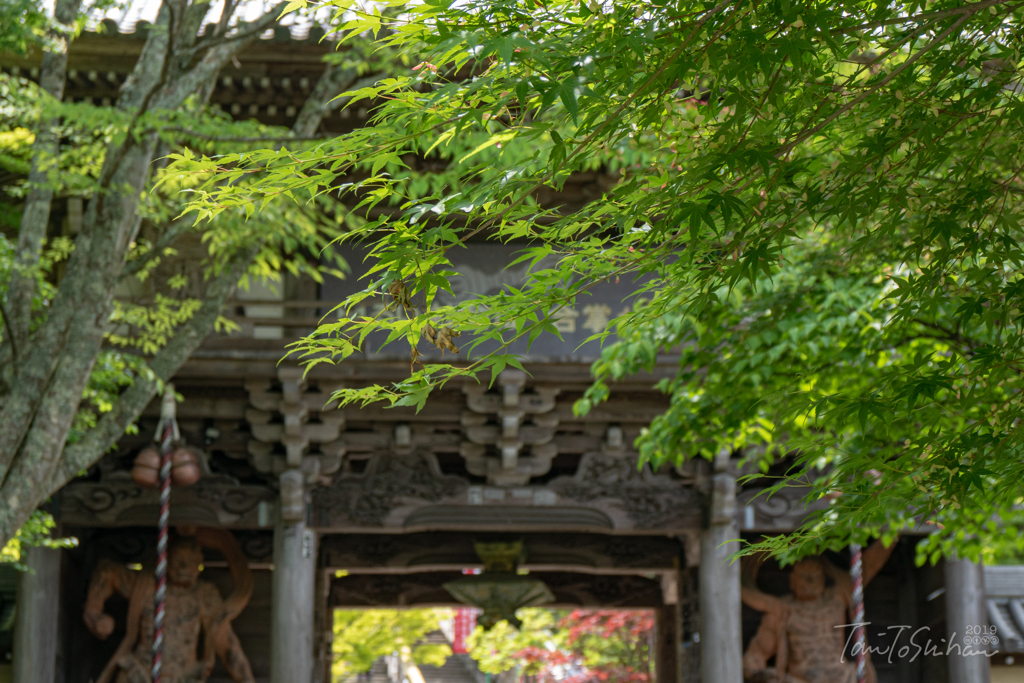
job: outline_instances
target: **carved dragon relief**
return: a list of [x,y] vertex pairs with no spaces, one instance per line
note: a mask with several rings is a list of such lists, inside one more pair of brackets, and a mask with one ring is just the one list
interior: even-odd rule
[[767,531],[772,530],[791,530],[800,526],[811,514],[828,506],[828,501],[823,499],[809,503],[804,499],[811,490],[806,487],[790,487],[774,492],[769,497],[767,489],[755,488],[742,491],[737,497],[737,521],[740,529]]
[[626,519],[617,520],[616,526],[640,528],[654,528],[679,524],[680,520],[700,514],[702,504],[699,494],[668,475],[655,473],[646,465],[637,469],[637,455],[627,450],[621,437],[621,429],[613,426],[608,429],[607,439],[599,452],[584,454],[576,474],[557,478],[549,485],[565,504],[574,501],[581,504],[592,505],[599,501],[606,512],[610,512],[609,506],[619,509]]
[[339,475],[329,487],[315,489],[312,493],[316,519],[330,519],[330,524],[337,524],[343,518],[356,526],[384,527],[388,517],[400,507],[426,503],[435,504],[447,499],[464,496],[468,483],[458,477],[442,474],[433,454],[423,453],[400,455],[388,452],[379,452],[371,457],[362,475]]
[[611,515],[616,529],[687,528],[694,526],[700,518],[702,508],[699,494],[668,475],[654,474],[647,468],[636,470],[636,455],[624,450],[618,427],[611,427],[609,441],[601,452],[586,454],[576,475],[556,479],[546,486],[504,487],[472,486],[462,478],[442,473],[433,454],[421,451],[408,454],[380,450],[372,456],[362,474],[338,473],[332,485],[312,490],[315,526],[337,530],[349,527],[376,528],[399,528],[416,514],[431,508],[445,509],[458,518],[450,517],[451,523],[472,523],[474,506],[497,506],[513,515],[513,510],[525,507],[549,510],[552,517],[564,509],[591,509]]

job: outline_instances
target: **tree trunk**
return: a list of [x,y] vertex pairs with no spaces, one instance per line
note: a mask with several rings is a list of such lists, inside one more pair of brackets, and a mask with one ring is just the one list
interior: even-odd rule
[[[125,270],[125,259],[140,224],[137,208],[149,178],[158,141],[155,133],[132,126],[124,138],[109,145],[100,173],[97,192],[88,204],[83,224],[58,292],[37,330],[28,334],[35,277],[12,281],[12,290],[18,297],[10,326],[25,333],[5,342],[0,357],[17,349],[17,363],[5,363],[10,369],[0,389],[0,540],[5,545],[35,508],[55,491],[97,461],[123,434],[155,395],[159,381],[169,380],[214,328],[223,306],[259,251],[259,243],[244,247],[230,259],[228,267],[208,284],[200,308],[149,362],[154,377],[139,376],[88,432],[72,444],[65,444],[95,361],[102,348],[114,302],[113,293]],[[179,109],[190,96],[208,97],[213,80],[226,62],[280,16],[283,3],[253,22],[240,22],[236,33],[225,37],[227,23],[222,21],[217,36],[195,36],[209,3],[165,0],[117,106],[139,120],[142,114]],[[33,152],[33,177],[40,177],[37,195],[31,195],[19,235],[20,273],[34,273],[38,265],[52,194],[45,184],[45,166],[56,158],[56,140],[40,134]],[[333,107],[328,103],[356,80],[356,74],[328,68],[296,123],[296,135],[309,136]],[[66,66],[66,50],[49,58],[45,79],[58,99],[62,93]],[[81,0],[58,0],[58,16],[74,19]],[[50,121],[41,126],[52,130]]]
[[[45,117],[39,127],[32,149],[31,165],[28,178],[29,189],[21,221],[12,275],[8,291],[8,306],[4,315],[7,325],[4,343],[0,349],[0,364],[12,368],[17,364],[19,354],[25,354],[28,349],[28,338],[32,314],[32,300],[35,293],[36,271],[48,225],[53,192],[48,180],[48,175],[56,164],[59,153],[59,119]],[[59,29],[53,29],[48,36],[51,45],[55,47],[44,52],[40,69],[40,88],[58,103],[62,98],[66,80],[68,39]],[[55,21],[66,27],[73,23],[79,12],[81,0],[58,0],[55,7]]]

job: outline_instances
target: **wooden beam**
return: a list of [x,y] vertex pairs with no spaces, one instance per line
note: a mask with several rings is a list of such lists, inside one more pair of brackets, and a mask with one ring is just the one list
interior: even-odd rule
[[[361,534],[357,535],[327,534],[321,540],[322,564],[333,570],[344,570],[350,573],[413,573],[427,571],[460,571],[465,568],[482,566],[474,548],[474,542],[489,538],[487,533],[473,534],[445,532],[398,534]],[[683,548],[678,539],[662,536],[611,536],[596,534],[579,534],[533,533],[516,535],[524,542],[525,556],[521,566],[534,571],[576,571],[592,574],[646,574],[673,571]]]
[[[331,583],[329,603],[332,608],[439,606],[460,606],[443,587],[444,583],[464,578],[463,573],[450,571],[395,575],[352,574],[345,576],[335,576]],[[660,580],[630,575],[611,576],[561,572],[530,572],[527,577],[543,581],[555,596],[555,602],[547,606],[562,608],[584,607],[590,608],[650,609],[663,607]]]

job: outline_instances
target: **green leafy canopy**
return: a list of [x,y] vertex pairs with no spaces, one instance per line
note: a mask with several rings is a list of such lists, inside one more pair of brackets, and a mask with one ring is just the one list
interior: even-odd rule
[[[414,55],[418,66],[348,95],[377,103],[375,124],[298,153],[270,149],[225,158],[179,157],[170,172],[204,179],[190,208],[206,219],[234,207],[258,207],[277,197],[339,193],[359,211],[391,207],[338,239],[366,242],[373,265],[367,289],[346,302],[339,322],[325,326],[294,349],[312,364],[345,360],[373,330],[409,341],[414,367],[422,344],[450,350],[455,332],[465,336],[459,362],[421,365],[399,384],[341,392],[344,401],[422,405],[431,390],[456,377],[493,374],[518,361],[506,351],[512,340],[556,331],[552,321],[597,282],[646,275],[641,293],[648,302],[617,319],[617,336],[594,368],[598,382],[577,407],[581,412],[608,396],[608,382],[651,365],[659,352],[679,353],[679,374],[663,385],[673,404],[637,442],[643,457],[656,463],[737,450],[782,485],[804,483],[833,503],[798,534],[767,543],[774,550],[804,552],[936,522],[919,559],[954,548],[971,557],[996,538],[1021,502],[1022,234],[1019,142],[1024,122],[1021,73],[1022,3],[1010,0],[874,2],[571,0],[427,0],[380,13],[348,0],[332,0],[337,32],[354,39],[373,34],[390,49]],[[448,307],[435,296],[450,285],[449,249],[480,238],[519,243],[532,268],[525,286]],[[558,197],[568,178],[587,170],[611,174],[616,183],[599,198],[572,212],[538,200],[539,189]],[[400,314],[393,318],[359,318],[352,307],[368,297],[384,297]],[[497,343],[497,352],[475,353],[483,343]],[[243,174],[257,183],[224,183]]]

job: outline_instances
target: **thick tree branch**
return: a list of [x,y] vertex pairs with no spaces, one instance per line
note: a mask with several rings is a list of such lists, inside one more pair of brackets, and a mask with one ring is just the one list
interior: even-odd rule
[[256,39],[266,30],[267,25],[256,29],[245,31],[237,31],[229,35],[219,33],[215,36],[210,38],[203,37],[194,47],[194,51],[206,50],[218,46],[234,41],[247,41]]
[[179,42],[175,49],[183,54],[197,43],[199,31],[202,27],[203,20],[209,12],[211,2],[206,1],[194,2],[185,9],[183,18],[176,37]]
[[161,5],[155,23],[151,27],[141,53],[131,73],[122,87],[122,93],[117,106],[123,110],[134,110],[140,107],[149,93],[159,82],[170,40],[170,10],[166,2]]
[[40,481],[48,480],[66,439],[77,410],[67,410],[68,406],[78,406],[103,339],[105,326],[97,325],[75,325],[75,335],[70,335],[41,402],[22,444],[3,475],[0,489],[13,514],[18,512],[20,500],[27,506],[25,517],[33,510],[38,502],[31,494]]
[[[308,138],[315,135],[323,118],[339,104],[332,108],[331,104],[340,93],[349,90],[358,77],[358,71],[353,68],[345,69],[331,63],[323,73],[301,109],[291,130],[295,136]],[[377,77],[373,77],[371,82],[376,82]]]
[[153,260],[162,256],[164,251],[169,247],[180,237],[187,232],[194,222],[194,217],[186,216],[175,220],[146,254],[126,263],[120,272],[119,280],[122,281],[144,269]]
[[[49,220],[53,191],[50,176],[56,173],[59,151],[58,119],[43,120],[32,147],[31,165],[28,178],[29,191],[21,221],[12,275],[8,293],[11,334],[10,342],[15,346],[26,347],[30,328],[38,265]],[[81,0],[58,0],[55,9],[55,20],[60,26],[51,30],[48,43],[54,47],[44,51],[40,71],[40,88],[50,97],[61,101],[66,80],[68,41],[66,27],[73,23],[78,14]]]
[[228,29],[230,18],[233,14],[235,7],[235,0],[224,0],[224,6],[220,17],[216,26],[215,36],[220,36],[225,34]]
[[[98,350],[112,307],[112,297],[127,245],[128,233],[134,226],[140,192],[122,188],[141,188],[148,174],[153,141],[131,147],[122,154],[104,161],[104,173],[109,179],[108,187],[121,189],[100,194],[90,201],[82,229],[46,321],[34,336],[26,357],[15,370],[11,391],[0,411],[0,479],[5,477],[36,423],[37,412],[54,392],[63,390],[52,383],[56,372],[64,376],[69,367],[65,358],[72,349],[82,352],[91,344],[95,345],[93,357]],[[74,414],[81,399],[81,391],[59,406],[58,410]],[[86,378],[72,379],[63,382],[83,386]]]
[[226,272],[214,279],[206,291],[207,295],[201,307],[149,364],[153,377],[138,377],[133,385],[124,392],[112,410],[104,414],[95,427],[78,442],[67,446],[47,490],[52,491],[62,486],[84,469],[91,465],[121,437],[127,427],[135,421],[156,393],[159,382],[167,381],[198,347],[212,330],[224,304],[230,297],[258,250],[258,246],[252,246],[237,255]]
[[[89,203],[75,248],[47,319],[32,340],[31,351],[15,371],[9,386],[15,387],[0,410],[0,479],[6,477],[36,420],[37,412],[54,389],[51,381],[69,343],[74,346],[77,338],[90,338],[97,329],[101,338],[112,308],[112,293],[124,261],[125,252],[138,226],[137,209],[141,192],[147,182],[157,137],[151,134],[140,137],[130,135],[106,154],[99,176],[99,185],[107,189],[97,193]],[[158,88],[166,81],[171,60],[169,35],[172,19],[173,1],[163,3],[157,25],[151,33],[132,77],[135,81],[122,98],[119,106],[138,104],[137,114],[149,104]],[[74,413],[81,399],[80,395],[63,405],[63,411]]]
[[154,108],[167,109],[174,109],[182,105],[188,97],[199,90],[203,84],[216,77],[225,64],[245,46],[256,39],[265,30],[275,23],[277,18],[284,9],[287,3],[281,2],[253,22],[239,22],[237,34],[228,38],[224,43],[208,49],[203,57],[195,66],[173,79],[153,102]]
[[10,352],[15,365],[18,359],[18,350],[10,323],[10,318],[1,301],[0,303],[0,314],[3,318],[4,327],[4,331],[9,340],[11,352]]
[[[258,250],[260,245],[251,245],[237,254],[227,269],[210,284],[203,305],[164,348],[150,361],[151,376],[141,376],[120,398],[113,410],[104,414],[97,425],[78,442],[62,448],[53,441],[65,438],[75,411],[62,410],[61,400],[75,405],[85,385],[61,386],[61,390],[48,392],[25,444],[0,489],[0,499],[7,503],[0,507],[0,542],[6,542],[28,517],[39,502],[101,457],[136,419],[155,394],[159,383],[169,379],[210,333],[224,304],[230,297]],[[88,379],[88,372],[81,372],[83,362],[91,366],[97,353],[82,348],[69,348],[54,378],[69,383],[76,377]],[[74,347],[95,343],[96,339],[83,338],[70,345]]]

